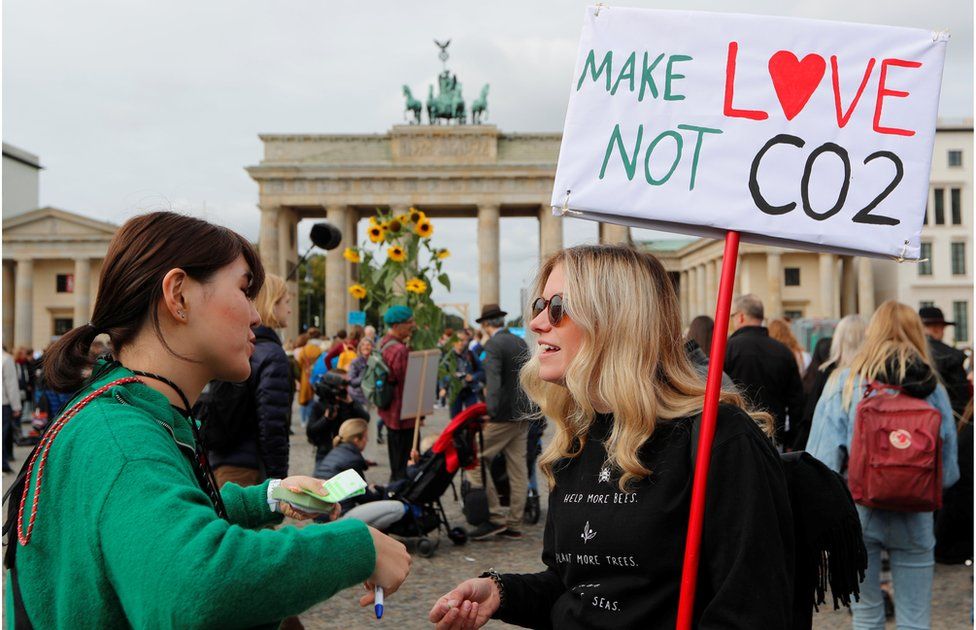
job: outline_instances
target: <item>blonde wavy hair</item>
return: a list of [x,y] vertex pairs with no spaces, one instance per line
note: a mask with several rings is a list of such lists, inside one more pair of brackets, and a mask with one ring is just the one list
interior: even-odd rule
[[[552,420],[557,428],[554,436],[540,458],[540,466],[551,486],[555,484],[554,467],[561,461],[579,456],[595,418],[594,400],[613,410],[614,424],[606,441],[607,463],[621,474],[619,486],[625,492],[631,483],[646,477],[651,471],[641,463],[637,452],[652,435],[658,422],[695,415],[702,410],[705,382],[686,356],[680,328],[680,307],[671,281],[660,262],[653,256],[626,246],[577,246],[557,252],[544,261],[534,283],[534,296],[540,296],[555,266],[562,265],[565,278],[563,295],[566,314],[584,333],[578,354],[572,359],[561,385],[541,380],[538,345],[519,375],[524,392],[540,407],[539,415]],[[719,402],[746,408],[745,401],[737,392],[722,390]],[[772,417],[765,413],[749,413],[771,435]]]
[[[911,307],[893,300],[888,300],[880,305],[873,315],[866,329],[864,343],[851,362],[849,374],[842,395],[843,408],[848,409],[852,401],[855,383],[860,378],[870,382],[882,374],[895,377],[900,381],[904,379],[907,366],[914,360],[919,359],[934,370],[920,317]],[[896,374],[887,374],[887,363],[893,359],[896,365]]]
[[287,322],[279,322],[274,314],[276,304],[286,295],[288,290],[287,285],[283,278],[277,275],[267,273],[264,284],[255,299],[255,307],[261,319],[262,324],[270,328],[283,328]]
[[866,325],[861,315],[849,315],[842,318],[835,327],[831,341],[828,359],[819,367],[819,371],[826,371],[832,364],[837,371],[850,366],[854,357],[864,342]]

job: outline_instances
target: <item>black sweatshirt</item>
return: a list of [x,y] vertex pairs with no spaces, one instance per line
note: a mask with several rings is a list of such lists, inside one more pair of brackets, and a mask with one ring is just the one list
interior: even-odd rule
[[[550,493],[542,559],[548,568],[542,573],[502,575],[506,604],[494,615],[503,621],[532,628],[633,628],[671,630],[675,627],[683,555],[692,486],[690,418],[659,423],[652,437],[640,450],[641,460],[653,473],[633,486],[633,493],[620,492],[617,474],[605,466],[604,440],[612,426],[613,416],[598,416],[580,455],[556,466],[556,485]],[[790,626],[793,585],[793,526],[786,484],[777,451],[748,415],[736,407],[720,406],[711,460],[695,611],[695,628],[780,630]]]

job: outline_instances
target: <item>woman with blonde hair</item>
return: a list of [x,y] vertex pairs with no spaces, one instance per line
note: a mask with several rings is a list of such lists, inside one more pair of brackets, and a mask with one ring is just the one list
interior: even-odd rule
[[810,354],[803,349],[793,333],[788,322],[783,319],[773,319],[768,326],[769,337],[778,341],[787,347],[792,353],[797,364],[798,371],[802,377],[810,360]]
[[[528,627],[630,627],[672,629],[675,624],[693,474],[691,427],[702,408],[705,381],[687,359],[680,329],[680,306],[667,274],[657,258],[626,247],[601,245],[567,248],[544,261],[536,281],[529,324],[539,344],[521,374],[523,388],[557,430],[539,462],[551,486],[542,557],[547,570],[534,574],[499,574],[491,571],[461,584],[435,602],[429,617],[440,628],[478,628],[492,618]],[[790,626],[793,589],[793,527],[787,490],[780,461],[769,437],[771,418],[766,414],[749,414],[740,395],[722,390],[712,455],[694,627],[781,628]]]
[[[267,478],[281,478],[287,476],[289,459],[289,434],[292,402],[291,367],[278,335],[274,329],[284,327],[291,313],[290,298],[286,283],[279,275],[266,274],[264,284],[255,299],[255,307],[261,320],[260,324],[251,328],[255,336],[254,352],[250,359],[251,369],[250,376],[244,386],[234,390],[243,399],[240,407],[243,417],[235,418],[232,427],[220,417],[209,418],[204,424],[204,435],[209,451],[208,455],[219,486],[231,480],[241,486],[257,485]],[[229,409],[228,401],[213,401],[211,415],[220,416],[220,409]],[[211,389],[216,392],[216,385],[211,384]]]
[[[878,307],[867,328],[863,345],[851,360],[849,367],[839,367],[844,352],[837,353],[838,372],[829,379],[815,411],[807,451],[836,472],[842,472],[851,449],[858,404],[864,396],[865,387],[873,381],[899,389],[901,393],[924,400],[942,415],[940,428],[943,487],[948,488],[959,479],[955,426],[947,393],[932,365],[920,317],[911,307],[894,301],[886,301]],[[861,586],[860,601],[852,604],[854,625],[859,628],[884,628],[885,616],[880,581],[880,554],[883,547],[890,555],[897,626],[909,628],[930,628],[930,616],[935,544],[932,512],[889,511],[857,505],[868,555],[868,568]]]
[[[833,338],[823,339],[817,345],[829,341],[829,352],[827,358],[817,367],[807,396],[803,418],[796,429],[793,444],[793,450],[800,451],[805,449],[809,437],[810,429],[817,404],[829,379],[840,370],[849,367],[864,341],[866,324],[860,315],[847,315],[840,320],[834,330]],[[808,369],[813,370],[815,366],[811,365]]]

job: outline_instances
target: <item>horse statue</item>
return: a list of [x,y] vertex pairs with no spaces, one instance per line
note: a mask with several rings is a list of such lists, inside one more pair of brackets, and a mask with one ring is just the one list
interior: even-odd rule
[[[406,99],[406,104],[404,114],[404,118],[410,122],[410,124],[421,124],[421,114],[423,107],[421,102],[413,97],[410,89],[407,85],[403,85],[403,94]],[[408,118],[411,113],[413,115],[413,119]]]
[[447,70],[438,76],[439,93],[435,98],[433,85],[430,85],[426,105],[430,124],[437,124],[443,119],[449,123],[453,120],[460,124],[466,124],[466,116],[461,84],[457,80],[456,75],[452,76]]
[[481,124],[483,121],[483,117],[487,119],[487,112],[488,108],[487,103],[487,97],[489,90],[489,84],[485,84],[481,91],[480,96],[474,100],[471,107],[472,121],[473,124]]

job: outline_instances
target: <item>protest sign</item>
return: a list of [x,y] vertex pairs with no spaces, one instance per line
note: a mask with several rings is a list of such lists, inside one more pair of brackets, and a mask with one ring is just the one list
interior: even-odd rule
[[761,16],[590,6],[585,15],[552,198],[554,208],[597,220],[717,238],[733,230],[745,241],[839,253],[917,259],[929,175],[947,34],[918,29]]

